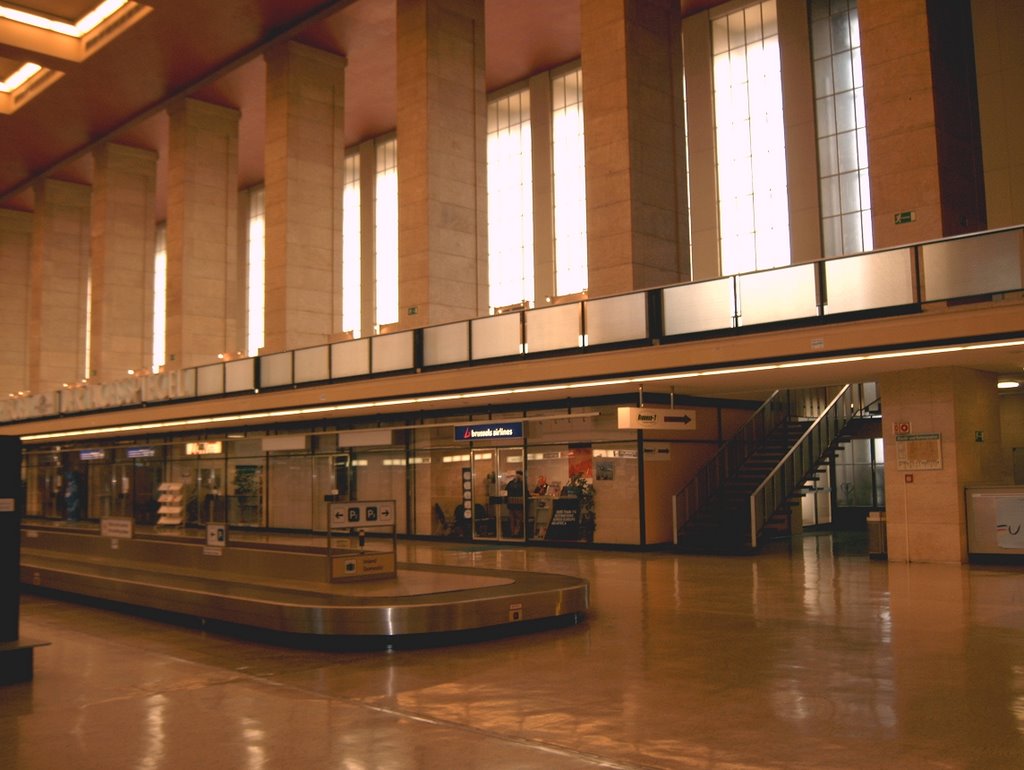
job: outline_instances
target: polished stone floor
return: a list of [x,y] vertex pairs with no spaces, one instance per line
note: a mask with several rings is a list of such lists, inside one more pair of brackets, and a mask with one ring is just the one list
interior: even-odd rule
[[400,560],[574,573],[590,579],[592,610],[581,625],[510,638],[419,650],[335,652],[290,649],[27,594],[22,597],[21,635],[52,642],[36,651],[35,681],[0,688],[0,769],[99,768],[345,768],[518,768],[1024,768],[1024,568],[893,564],[868,559],[861,544],[818,534],[750,558],[414,543],[400,543]]

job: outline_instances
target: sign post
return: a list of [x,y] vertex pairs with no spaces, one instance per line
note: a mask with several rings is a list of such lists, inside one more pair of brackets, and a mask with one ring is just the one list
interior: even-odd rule
[[[397,574],[396,561],[397,541],[395,500],[338,502],[328,495],[328,578],[330,582],[343,582],[360,579],[394,578]],[[391,534],[391,551],[369,550],[365,547],[367,530],[389,530]],[[346,531],[350,540],[356,536],[358,549],[335,549],[334,539]]]

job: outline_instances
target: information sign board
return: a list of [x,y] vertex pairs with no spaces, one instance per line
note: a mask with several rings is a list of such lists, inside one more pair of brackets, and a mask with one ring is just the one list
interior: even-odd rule
[[329,505],[329,521],[331,529],[339,529],[381,527],[390,527],[395,525],[396,521],[394,501],[365,501],[363,502],[336,502]]
[[130,517],[105,517],[100,520],[101,535],[104,537],[122,539],[131,539],[133,536],[134,520]]

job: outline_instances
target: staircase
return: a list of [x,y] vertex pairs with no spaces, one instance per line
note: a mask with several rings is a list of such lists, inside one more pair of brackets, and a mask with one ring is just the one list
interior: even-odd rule
[[752,553],[769,529],[788,530],[792,503],[802,495],[803,487],[834,449],[846,424],[861,411],[860,388],[847,385],[836,393],[820,389],[800,391],[777,391],[755,413],[734,438],[727,442],[672,500],[677,532],[676,545],[680,551],[703,553]]

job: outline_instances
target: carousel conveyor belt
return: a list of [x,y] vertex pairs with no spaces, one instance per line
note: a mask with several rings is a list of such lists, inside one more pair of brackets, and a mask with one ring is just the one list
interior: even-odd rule
[[112,540],[89,533],[22,527],[21,582],[26,587],[300,637],[392,641],[418,638],[456,641],[464,632],[518,633],[540,627],[578,622],[588,607],[588,583],[584,579],[554,574],[436,565],[398,563],[394,577],[334,584],[327,579],[326,555],[314,549],[227,547],[216,556],[199,542],[164,538]]

